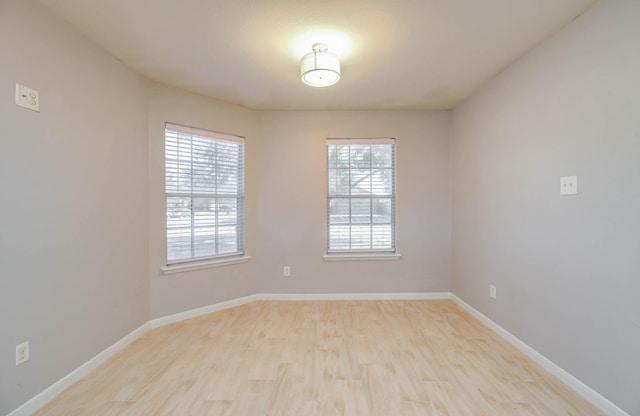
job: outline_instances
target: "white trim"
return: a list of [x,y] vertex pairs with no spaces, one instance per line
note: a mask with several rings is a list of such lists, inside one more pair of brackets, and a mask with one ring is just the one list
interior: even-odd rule
[[290,294],[279,294],[275,293],[271,294],[266,293],[256,295],[260,300],[273,301],[289,301],[308,300],[312,301],[333,300],[443,300],[450,299],[450,292],[431,292],[433,293],[420,292],[416,293],[344,293]]
[[139,327],[74,370],[16,409],[6,416],[26,416],[34,413],[76,382],[127,346],[145,333],[149,328],[149,321]]
[[323,255],[323,261],[330,262],[353,261],[378,261],[399,260],[403,257],[400,253],[369,253],[347,254],[332,254],[330,253]]
[[176,264],[161,267],[160,270],[165,275],[197,270],[218,267],[249,262],[251,256],[244,255],[242,256],[225,258],[223,259],[216,259],[192,263]]
[[258,300],[255,294],[243,297],[234,299],[202,307],[154,319],[149,322],[151,328],[155,328],[189,319],[210,313],[246,304]]
[[150,328],[155,328],[210,313],[261,300],[270,301],[324,300],[451,300],[461,307],[557,378],[610,416],[630,416],[629,414],[548,359],[452,293],[448,292],[417,292],[415,293],[329,293],[307,294],[285,294],[271,293],[255,294],[151,320],[130,333],[10,413],[6,416],[25,416],[33,414],[66,389],[142,335]]
[[285,301],[308,300],[433,300],[450,299],[450,292],[433,292],[431,293],[421,292],[415,293],[329,293],[307,294],[285,294],[273,293],[255,294],[218,303],[159,318],[154,319],[149,322],[151,328],[155,328],[189,319],[204,315],[210,313],[246,304],[255,301]]
[[526,355],[569,387],[610,416],[631,416],[610,401],[550,360],[483,314],[452,293],[450,299],[508,342]]
[[328,293],[306,294],[284,294],[272,293],[256,294],[257,300],[274,301],[289,301],[308,300],[312,301],[331,300],[443,300],[450,299],[450,292],[417,292],[415,293]]

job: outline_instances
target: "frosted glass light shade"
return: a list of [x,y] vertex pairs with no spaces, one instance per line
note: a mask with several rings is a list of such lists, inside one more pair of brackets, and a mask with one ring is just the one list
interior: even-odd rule
[[309,86],[318,87],[324,87],[333,85],[340,80],[340,60],[336,55],[327,51],[326,45],[317,43],[313,45],[313,52],[304,55],[300,62],[302,82]]

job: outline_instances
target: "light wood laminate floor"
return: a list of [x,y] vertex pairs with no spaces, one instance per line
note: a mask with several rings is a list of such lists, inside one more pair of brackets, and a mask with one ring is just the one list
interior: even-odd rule
[[598,410],[452,302],[444,301],[260,301],[151,330],[48,404],[36,415],[190,415],[290,415],[295,416],[332,415],[446,415],[450,416],[541,415],[602,415]]

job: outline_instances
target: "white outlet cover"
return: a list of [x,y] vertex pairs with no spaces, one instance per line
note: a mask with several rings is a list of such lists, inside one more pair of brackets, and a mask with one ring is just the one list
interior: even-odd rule
[[15,95],[15,104],[34,111],[39,112],[39,95],[38,91],[17,83],[16,82]]
[[29,341],[26,341],[16,346],[16,366],[21,364],[29,360]]
[[560,195],[573,195],[578,194],[578,180],[577,176],[566,176],[560,178]]
[[490,296],[491,298],[496,299],[497,297],[497,291],[496,286],[492,285],[490,285]]

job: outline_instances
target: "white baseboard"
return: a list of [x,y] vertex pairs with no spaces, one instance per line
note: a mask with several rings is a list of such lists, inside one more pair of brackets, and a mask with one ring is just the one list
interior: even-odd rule
[[386,300],[439,300],[451,298],[451,292],[419,292],[417,293],[328,293],[306,294],[288,294],[268,293],[256,294],[256,300],[287,301],[296,300]]
[[287,301],[294,300],[422,300],[450,299],[451,295],[449,292],[436,292],[434,293],[356,293],[342,294],[338,293],[322,294],[255,294],[218,303],[151,320],[138,328],[79,367],[13,411],[8,416],[27,416],[34,413],[62,392],[112,356],[141,336],[150,328],[155,328],[193,318],[210,313],[250,303],[259,300]]
[[260,300],[271,301],[317,300],[428,300],[451,299],[451,292],[420,292],[418,293],[334,293],[300,294],[266,293],[251,295],[186,311],[171,315],[151,320],[150,327],[155,328],[189,319],[210,313]]
[[144,334],[149,328],[149,323],[147,322],[136,329],[100,353],[31,399],[7,415],[8,416],[27,416],[33,414],[63,391],[79,380],[101,364]]
[[523,342],[496,323],[450,292],[419,293],[347,293],[291,294],[264,293],[251,295],[167,316],[155,319],[147,322],[39,394],[13,411],[8,416],[27,416],[33,414],[67,388],[142,335],[150,328],[155,328],[218,311],[260,300],[271,301],[318,300],[437,300],[450,299],[460,306],[552,374],[603,411],[608,415],[615,416],[630,416],[627,413]]
[[518,338],[477,310],[455,295],[451,293],[451,299],[457,304],[489,328],[526,355],[550,373],[597,407],[610,416],[630,416],[629,414],[566,371],[529,346]]
[[149,322],[151,328],[155,328],[189,319],[210,313],[249,303],[258,300],[257,295],[250,295],[243,297],[234,299],[202,307],[171,315],[154,319]]

